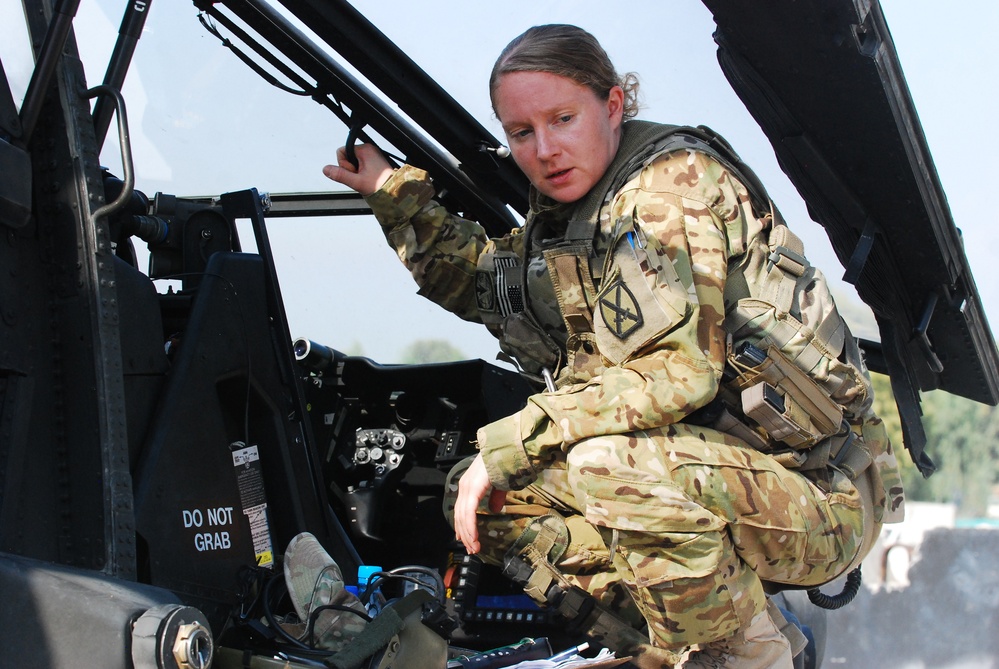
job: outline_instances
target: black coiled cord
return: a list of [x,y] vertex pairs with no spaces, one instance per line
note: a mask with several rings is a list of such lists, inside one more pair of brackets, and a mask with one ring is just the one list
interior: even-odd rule
[[818,607],[829,610],[835,610],[843,607],[850,603],[855,598],[859,591],[862,581],[861,568],[858,566],[847,575],[845,584],[843,589],[839,594],[833,595],[828,595],[822,592],[817,588],[807,590],[807,594],[810,601]]

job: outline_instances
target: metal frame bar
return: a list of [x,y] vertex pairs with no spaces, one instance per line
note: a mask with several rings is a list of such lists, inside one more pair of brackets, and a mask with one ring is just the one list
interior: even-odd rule
[[[449,97],[438,99],[428,93],[420,109],[408,109],[400,103],[401,108],[458,160],[443,151],[425,135],[404,119],[273,7],[259,0],[222,0],[225,7],[316,82],[314,99],[331,109],[328,97],[343,111],[350,110],[346,122],[349,128],[369,127],[403,153],[407,162],[427,170],[435,180],[439,197],[449,208],[477,221],[492,235],[504,234],[519,223],[506,204],[526,212],[527,181],[513,163],[495,157],[495,152],[483,148],[500,146],[484,129],[474,135],[450,133],[439,127],[428,128],[431,117],[445,115],[451,118],[466,117],[465,124],[478,123]],[[288,8],[299,17],[336,49],[360,48],[376,50],[392,44],[381,32],[368,43],[369,34],[358,32],[343,40],[305,7]],[[331,17],[340,20],[339,11],[346,16],[355,11],[344,3],[330,3]],[[225,15],[210,3],[201,8],[222,23]],[[410,60],[408,70],[399,75],[403,78],[417,72],[428,77]],[[394,98],[398,91],[375,82],[388,95]]]

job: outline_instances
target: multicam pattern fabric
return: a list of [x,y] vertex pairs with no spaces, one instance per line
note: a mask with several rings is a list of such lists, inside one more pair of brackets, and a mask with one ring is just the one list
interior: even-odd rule
[[[854,483],[834,473],[825,490],[726,434],[681,422],[716,396],[727,353],[724,298],[728,269],[764,238],[769,221],[754,216],[747,191],[720,162],[700,151],[679,150],[660,155],[618,191],[600,217],[594,248],[607,250],[592,275],[613,286],[620,251],[633,252],[644,280],[626,282],[631,290],[652,291],[663,315],[628,333],[608,322],[596,328],[597,350],[577,349],[586,359],[561,367],[557,391],[531,395],[524,410],[479,430],[479,448],[494,487],[515,492],[502,515],[481,518],[480,531],[485,559],[497,561],[530,518],[555,509],[567,518],[572,542],[560,566],[566,576],[618,611],[637,610],[648,624],[652,642],[668,649],[730,636],[763,610],[765,599],[760,579],[803,585],[822,583],[842,572],[867,545],[859,545],[878,528],[864,526],[863,505]],[[426,174],[406,166],[368,200],[388,238],[421,286],[421,292],[467,320],[476,320],[474,268],[494,248],[521,249],[530,230],[490,242],[475,224],[449,215],[434,203]],[[855,419],[876,466],[871,468],[876,523],[901,506],[901,486],[893,453],[877,418],[867,409]]]
[[679,423],[673,426],[583,440],[545,469],[537,481],[523,490],[509,493],[503,513],[481,516],[482,559],[499,566],[506,550],[535,516],[554,510],[566,518],[571,540],[559,567],[564,575],[619,615],[633,622],[647,620],[654,642],[673,649],[728,636],[745,625],[766,606],[761,580],[808,586],[824,583],[839,575],[859,552],[865,528],[862,502],[856,488],[841,474],[835,477],[833,492],[826,494],[804,477],[786,470],[769,457],[724,434],[709,429]]
[[285,622],[285,627],[297,637],[303,637],[308,628],[307,622],[312,612],[321,606],[332,605],[355,611],[330,609],[318,614],[313,630],[316,647],[335,652],[341,650],[363,631],[367,623],[365,607],[355,595],[345,589],[342,574],[339,567],[312,534],[302,532],[290,541],[284,556],[284,574],[289,593],[300,622],[296,624]]
[[[434,188],[423,170],[406,165],[398,169],[382,189],[366,198],[384,230],[387,239],[409,269],[420,288],[418,293],[466,320],[481,322],[475,296],[475,268],[480,255],[494,250],[499,242],[488,240],[483,229],[477,223],[451,215],[433,200]],[[509,238],[515,250],[517,234]]]

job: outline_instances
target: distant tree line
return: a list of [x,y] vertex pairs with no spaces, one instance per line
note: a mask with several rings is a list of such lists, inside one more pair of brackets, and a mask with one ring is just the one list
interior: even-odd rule
[[927,438],[926,451],[938,469],[931,477],[925,479],[915,467],[902,446],[902,432],[888,377],[874,374],[876,412],[884,419],[902,468],[906,495],[909,500],[955,503],[959,517],[985,517],[990,502],[999,487],[999,409],[941,391],[930,391],[922,395],[923,424]]
[[419,364],[449,362],[466,359],[465,353],[445,339],[425,339],[414,341],[403,350],[401,362],[405,364]]

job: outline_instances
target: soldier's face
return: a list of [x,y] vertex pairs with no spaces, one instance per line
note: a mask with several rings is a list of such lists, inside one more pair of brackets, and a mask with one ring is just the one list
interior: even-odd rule
[[614,158],[620,142],[624,94],[620,86],[612,88],[606,100],[602,99],[590,88],[565,77],[544,72],[514,72],[501,75],[494,93],[495,110],[504,130],[513,158],[534,186],[542,193],[559,202],[568,203],[582,198],[600,179]]

